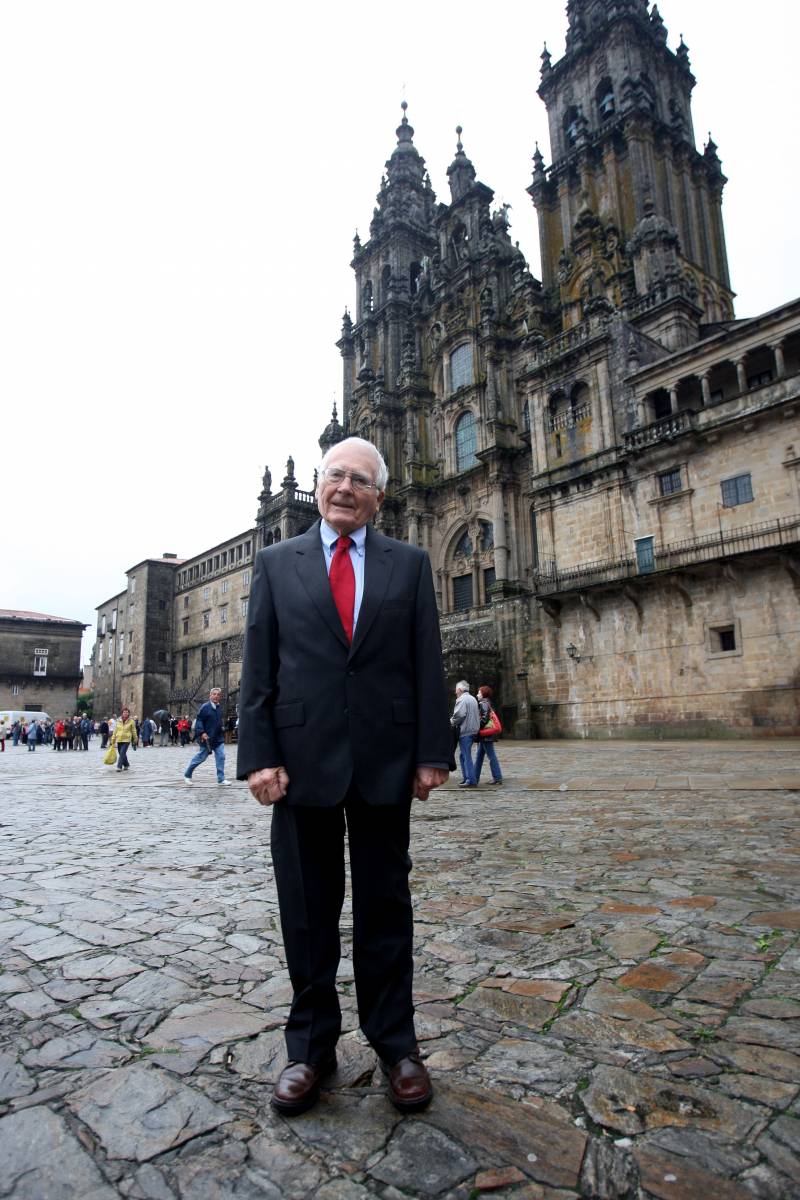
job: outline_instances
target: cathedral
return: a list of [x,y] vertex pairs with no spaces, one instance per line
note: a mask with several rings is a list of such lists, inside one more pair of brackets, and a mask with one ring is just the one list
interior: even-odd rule
[[[568,0],[566,50],[559,62],[543,51],[538,93],[549,116],[550,163],[536,146],[529,192],[538,221],[543,279],[536,279],[509,234],[506,212],[477,174],[458,133],[445,199],[435,195],[404,106],[394,148],[384,167],[367,241],[354,241],[355,305],[341,327],[342,402],[319,439],[322,452],[352,433],[377,444],[390,469],[387,496],[376,522],[385,534],[423,546],[430,555],[438,597],[448,678],[493,685],[508,732],[519,737],[660,737],[798,733],[800,721],[800,300],[749,320],[735,319],[721,210],[725,178],[714,141],[697,149],[690,107],[694,78],[685,42],[672,52],[661,14],[645,0]],[[260,547],[305,530],[317,516],[312,493],[299,490],[291,459],[277,491],[265,471],[255,527],[190,560],[149,560],[128,572],[128,589],[99,608],[94,680],[101,698],[103,642],[129,603],[131,574],[152,575],[164,637],[138,637],[106,648],[105,661],[134,710],[186,708],[213,683],[222,683],[235,703],[252,556]]]

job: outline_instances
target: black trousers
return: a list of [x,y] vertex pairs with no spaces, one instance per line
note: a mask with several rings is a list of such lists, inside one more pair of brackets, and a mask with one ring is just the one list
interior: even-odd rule
[[354,972],[360,1027],[380,1058],[390,1066],[416,1049],[413,1015],[413,916],[408,879],[411,868],[409,853],[410,805],[368,806],[352,787],[343,803],[334,807],[298,807],[279,802],[272,809],[271,844],[283,936],[294,996],[285,1032],[289,1060],[317,1063],[332,1054],[341,1030],[341,1013],[335,984],[341,949],[339,923],[345,892],[344,835],[347,830],[352,891]]

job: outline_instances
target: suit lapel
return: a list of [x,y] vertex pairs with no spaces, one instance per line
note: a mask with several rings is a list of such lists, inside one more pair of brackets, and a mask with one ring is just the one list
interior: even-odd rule
[[348,643],[333,599],[324,556],[318,521],[306,533],[294,539],[296,555],[295,562],[297,574],[305,590],[327,626],[337,639],[347,647]]
[[392,547],[390,540],[377,533],[371,526],[367,526],[366,537],[364,590],[350,655],[355,653],[363,642],[381,607],[390,581],[393,569]]

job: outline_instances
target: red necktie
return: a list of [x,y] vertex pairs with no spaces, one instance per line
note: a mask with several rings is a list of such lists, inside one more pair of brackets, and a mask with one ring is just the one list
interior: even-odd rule
[[352,642],[355,595],[355,575],[349,552],[354,543],[350,538],[340,536],[335,543],[335,552],[332,559],[329,577],[333,598],[341,620],[348,642]]

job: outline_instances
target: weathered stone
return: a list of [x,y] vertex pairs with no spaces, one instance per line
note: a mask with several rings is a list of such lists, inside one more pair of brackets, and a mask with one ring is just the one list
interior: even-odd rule
[[704,1001],[722,1007],[729,1007],[735,1004],[749,989],[751,984],[741,980],[709,977],[705,975],[701,975],[681,992],[681,998]]
[[748,925],[759,926],[765,926],[771,929],[784,929],[794,931],[800,930],[800,909],[796,910],[769,910],[751,913],[744,923]]
[[358,1095],[346,1092],[333,1092],[325,1096],[324,1100],[301,1118],[292,1120],[292,1132],[305,1144],[336,1160],[365,1161],[386,1145],[391,1132],[401,1118],[384,1095]]
[[7,1008],[21,1012],[27,1018],[40,1018],[58,1011],[59,1005],[44,990],[37,990],[12,995],[6,1001]]
[[587,1011],[607,1015],[626,1020],[648,1021],[664,1019],[664,1012],[621,990],[610,981],[600,980],[586,991],[581,1002],[581,1008]]
[[174,1080],[165,1072],[151,1066],[135,1065],[109,1071],[67,1098],[68,1107],[99,1137],[108,1158],[144,1161],[231,1120],[225,1110],[195,1090]]
[[414,1190],[425,1196],[435,1196],[457,1185],[476,1171],[477,1163],[463,1147],[439,1130],[420,1121],[413,1124],[402,1125],[394,1131],[383,1157],[368,1168],[370,1175],[384,1183],[406,1189],[412,1181]]
[[17,1060],[14,1052],[4,1051],[0,1053],[0,1101],[6,1101],[15,1097],[26,1095],[33,1091],[36,1085],[34,1080]]
[[162,1173],[150,1163],[144,1163],[137,1170],[134,1179],[134,1190],[130,1193],[137,1198],[141,1197],[145,1200],[175,1200],[175,1194],[167,1184]]
[[623,962],[636,962],[651,952],[659,943],[660,939],[658,935],[647,929],[643,929],[635,928],[620,929],[606,934],[601,938],[602,945],[616,958]]
[[629,1152],[606,1141],[595,1138],[590,1141],[584,1161],[581,1177],[581,1191],[586,1195],[593,1197],[601,1197],[605,1200],[625,1200],[634,1193],[637,1181],[635,1165]]
[[285,1041],[282,1033],[276,1029],[259,1035],[254,1039],[237,1042],[232,1048],[231,1069],[237,1074],[246,1078],[259,1080],[263,1082],[271,1081],[275,1078],[286,1061]]
[[0,1118],[0,1185],[3,1195],[18,1200],[100,1200],[115,1200],[116,1190],[108,1185],[89,1155],[69,1130],[63,1118],[44,1107],[35,1107]]
[[800,1056],[789,1052],[760,1046],[740,1045],[730,1042],[716,1042],[713,1049],[713,1058],[722,1063],[731,1065],[744,1072],[750,1072],[756,1075],[768,1075],[777,1080],[792,1083],[800,1080]]
[[544,1095],[554,1095],[566,1086],[574,1085],[586,1070],[585,1065],[573,1056],[554,1046],[551,1041],[503,1038],[496,1042],[479,1058],[475,1060],[475,1069],[487,1083],[500,1082],[518,1084]]
[[463,1000],[459,1006],[459,1010],[480,1015],[496,1021],[513,1023],[539,1029],[554,1013],[554,1006],[537,997],[522,996],[492,988],[477,988]]
[[512,994],[530,997],[538,997],[551,1003],[558,1003],[570,989],[570,985],[563,981],[544,979],[509,979],[502,982],[502,989]]
[[36,962],[45,962],[64,957],[87,948],[87,943],[65,934],[58,934],[43,939],[32,945],[25,946],[24,951],[26,956]]
[[746,1187],[704,1170],[675,1155],[669,1157],[646,1150],[633,1150],[639,1169],[641,1183],[646,1192],[661,1200],[706,1200],[753,1200],[752,1194]]
[[162,1009],[180,1003],[196,993],[196,989],[182,979],[175,978],[162,971],[149,970],[135,976],[115,990],[114,995],[115,1000],[123,999],[143,1008]]
[[554,1187],[573,1188],[577,1185],[586,1144],[586,1135],[575,1127],[556,1106],[543,1101],[535,1108],[525,1103],[519,1104],[490,1091],[442,1079],[438,1084],[435,1102],[425,1114],[425,1122],[435,1126],[469,1148],[473,1154],[482,1156],[483,1165],[497,1164],[514,1165],[529,1177]]
[[513,1167],[502,1167],[477,1172],[474,1182],[474,1186],[477,1191],[490,1191],[524,1182],[526,1177],[517,1168]]
[[792,999],[776,999],[766,998],[762,999],[756,998],[747,1001],[740,1005],[738,1012],[772,1019],[785,1020],[800,1019],[800,1002]]
[[686,982],[686,978],[676,972],[652,962],[644,962],[626,973],[617,980],[618,986],[626,988],[673,993],[681,990]]
[[626,1135],[632,1135],[670,1125],[704,1129],[721,1132],[731,1139],[744,1138],[763,1122],[763,1110],[731,1101],[717,1093],[688,1083],[633,1073],[614,1066],[600,1066],[592,1073],[590,1085],[581,1098],[588,1113],[597,1123]]
[[668,1065],[671,1073],[682,1078],[698,1078],[716,1075],[721,1071],[719,1065],[705,1058],[689,1057],[679,1060],[670,1060]]
[[150,1042],[161,1047],[175,1047],[191,1051],[246,1037],[250,1037],[262,1031],[270,1024],[270,1020],[253,1011],[250,1007],[230,998],[223,997],[178,1005],[167,1018],[151,1032]]
[[126,976],[133,975],[146,969],[143,965],[121,955],[93,955],[77,957],[64,964],[62,972],[66,979],[83,980],[93,979],[104,980],[110,980]]
[[579,1041],[601,1046],[614,1047],[621,1045],[662,1052],[690,1049],[690,1044],[676,1037],[657,1023],[646,1023],[629,1019],[619,1020],[611,1017],[583,1011],[572,1011],[554,1022],[550,1029],[551,1035],[561,1039]]
[[796,1183],[800,1180],[800,1119],[786,1115],[782,1115],[772,1122],[767,1131],[758,1139],[757,1146],[774,1167]]
[[46,1041],[39,1047],[26,1053],[23,1058],[24,1065],[34,1068],[74,1069],[80,1067],[108,1067],[128,1060],[132,1055],[132,1051],[112,1040],[100,1038],[85,1029],[65,1036],[59,1036]]
[[796,1084],[782,1082],[754,1075],[738,1073],[726,1073],[721,1078],[720,1085],[728,1094],[775,1108],[784,1108],[795,1098],[800,1090],[800,1078]]
[[694,896],[680,897],[670,900],[668,903],[670,907],[674,907],[690,909],[708,909],[714,907],[718,901],[714,897],[701,895],[692,895]]
[[621,916],[658,915],[662,914],[660,908],[652,906],[631,904],[620,901],[609,901],[601,907],[599,911],[604,914],[621,915]]

